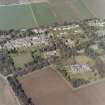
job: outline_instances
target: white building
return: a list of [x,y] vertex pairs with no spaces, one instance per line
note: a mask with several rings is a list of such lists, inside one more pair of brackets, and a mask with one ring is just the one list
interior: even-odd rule
[[74,73],[72,74],[83,73],[91,71],[90,67],[86,64],[77,64],[73,65],[70,65],[70,72]]

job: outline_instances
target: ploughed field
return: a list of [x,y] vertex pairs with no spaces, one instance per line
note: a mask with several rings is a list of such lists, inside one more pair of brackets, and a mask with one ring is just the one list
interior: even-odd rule
[[49,67],[38,71],[35,71],[29,74],[25,75],[22,77],[18,77],[19,80],[28,97],[31,97],[33,101],[36,105],[104,105],[105,103],[105,91],[104,93],[105,87],[105,81],[100,82],[96,84],[79,89],[75,90],[72,90],[72,89],[64,80],[56,71]]
[[18,104],[14,96],[14,94],[8,82],[1,77],[0,78],[0,105],[18,105]]

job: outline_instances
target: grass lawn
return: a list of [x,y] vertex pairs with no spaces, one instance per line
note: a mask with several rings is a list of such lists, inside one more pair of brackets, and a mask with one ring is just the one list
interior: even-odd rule
[[41,25],[46,24],[50,24],[56,22],[56,18],[51,10],[50,5],[49,7],[48,3],[38,3],[36,4],[31,4],[33,11],[35,15],[36,19],[40,26]]
[[24,66],[24,64],[26,64],[32,61],[33,60],[30,53],[28,52],[24,52],[26,53],[16,54],[11,54],[12,59],[13,58],[16,68],[20,68],[18,67],[23,68]]

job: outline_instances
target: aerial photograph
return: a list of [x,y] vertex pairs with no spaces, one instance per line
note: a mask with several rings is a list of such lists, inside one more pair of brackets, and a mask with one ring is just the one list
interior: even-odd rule
[[105,0],[0,0],[0,105],[105,105]]

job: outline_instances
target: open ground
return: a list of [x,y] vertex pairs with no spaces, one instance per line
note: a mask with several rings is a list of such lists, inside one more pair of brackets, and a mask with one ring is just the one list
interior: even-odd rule
[[1,77],[0,78],[0,105],[19,105],[12,90],[9,84],[6,80]]
[[105,92],[104,94],[105,86],[105,81],[103,81],[101,82],[87,87],[73,91],[72,88],[70,88],[62,78],[52,68],[48,67],[49,68],[46,68],[41,71],[36,71],[27,75],[23,76],[24,77],[19,77],[19,80],[22,85],[23,88],[28,96],[32,98],[35,104],[40,105],[104,105],[105,101]]

